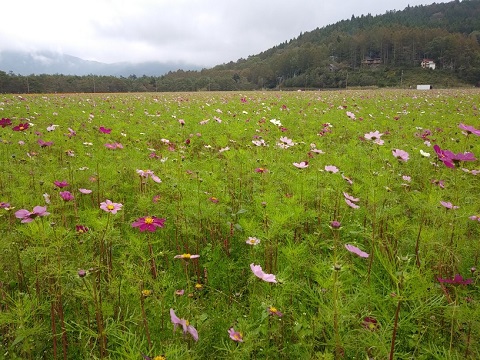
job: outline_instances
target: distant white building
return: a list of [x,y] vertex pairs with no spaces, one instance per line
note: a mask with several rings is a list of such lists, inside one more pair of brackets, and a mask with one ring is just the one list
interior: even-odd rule
[[417,90],[431,90],[433,88],[432,85],[417,85]]
[[421,63],[421,67],[426,69],[430,69],[434,70],[436,66],[434,60],[430,59],[423,59]]

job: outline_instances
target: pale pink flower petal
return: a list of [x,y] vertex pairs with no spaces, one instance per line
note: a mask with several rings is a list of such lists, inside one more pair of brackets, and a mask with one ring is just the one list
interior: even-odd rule
[[368,258],[369,256],[369,254],[352,245],[348,244],[345,244],[345,248],[349,251],[363,258]]

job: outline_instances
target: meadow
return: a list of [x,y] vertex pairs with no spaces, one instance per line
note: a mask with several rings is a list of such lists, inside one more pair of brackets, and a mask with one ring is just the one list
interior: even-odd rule
[[371,90],[324,92],[292,92],[0,95],[0,359],[480,359],[479,257],[480,253],[480,91],[476,89],[451,90]]

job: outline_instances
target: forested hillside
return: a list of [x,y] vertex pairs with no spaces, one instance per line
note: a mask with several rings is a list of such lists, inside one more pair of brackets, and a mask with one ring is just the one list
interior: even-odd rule
[[[382,15],[374,16],[367,14],[310,31],[258,54],[200,71],[175,71],[159,77],[133,76],[127,78],[88,76],[84,77],[35,75],[24,77],[0,72],[0,92],[67,92],[180,91],[219,90],[250,90],[264,88],[296,89],[301,88],[343,88],[352,86],[406,87],[421,83],[428,83],[439,87],[470,86],[480,86],[480,0],[466,0],[423,6],[408,7],[400,11],[390,11]],[[436,69],[422,68],[421,64],[425,58],[432,62]]]

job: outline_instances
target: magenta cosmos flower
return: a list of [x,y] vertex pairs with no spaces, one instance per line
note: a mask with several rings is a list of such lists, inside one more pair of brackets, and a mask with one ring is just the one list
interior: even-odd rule
[[74,197],[69,191],[62,191],[64,192],[60,192],[59,194],[64,201],[71,201],[75,198]]
[[250,267],[255,276],[267,282],[276,283],[277,283],[276,276],[272,274],[266,274],[262,269],[260,265],[256,265],[253,263],[249,265],[251,266]]
[[409,155],[406,151],[398,149],[394,149],[396,150],[392,150],[392,152],[393,156],[399,160],[404,162],[408,161],[409,157]]
[[102,126],[99,127],[99,132],[106,134],[110,134],[111,133],[111,129],[106,128]]
[[472,126],[466,125],[462,123],[460,123],[459,126],[460,129],[464,130],[466,135],[473,134],[477,136],[480,136],[480,129],[477,129]]
[[123,204],[118,203],[114,203],[111,201],[107,199],[106,201],[101,203],[100,205],[100,209],[110,213],[115,214],[120,210],[122,209],[123,205]]
[[132,227],[138,227],[141,232],[147,231],[151,232],[155,231],[157,227],[163,228],[165,223],[166,219],[162,218],[158,218],[154,216],[148,216],[144,217],[141,217],[131,224]]
[[243,337],[242,333],[239,332],[234,330],[234,328],[233,327],[228,330],[229,337],[234,341],[239,342],[243,342]]
[[32,212],[29,211],[25,209],[22,209],[15,212],[15,214],[16,218],[21,219],[21,223],[27,223],[31,222],[37,217],[42,217],[51,214],[46,211],[46,207],[39,206],[35,206]]
[[369,254],[352,245],[348,244],[345,244],[345,247],[348,251],[357,255],[360,257],[364,258],[368,258],[369,256]]
[[173,309],[170,309],[171,322],[173,323],[174,327],[174,332],[175,332],[178,325],[182,326],[184,335],[188,332],[192,336],[195,341],[198,341],[198,333],[196,329],[191,325],[189,324],[188,320],[178,318],[175,313]]
[[13,131],[24,131],[28,129],[29,127],[29,123],[20,123],[20,124],[12,128]]
[[440,278],[436,279],[441,283],[447,283],[457,285],[467,285],[472,283],[473,281],[473,279],[464,279],[460,274],[456,274],[454,278],[452,279]]
[[53,184],[59,188],[67,187],[69,184],[68,185],[67,181],[63,180],[64,181],[59,181],[55,180]]
[[10,119],[8,118],[2,118],[0,121],[0,125],[3,129],[4,128],[7,126],[13,125],[12,124],[12,123]]

